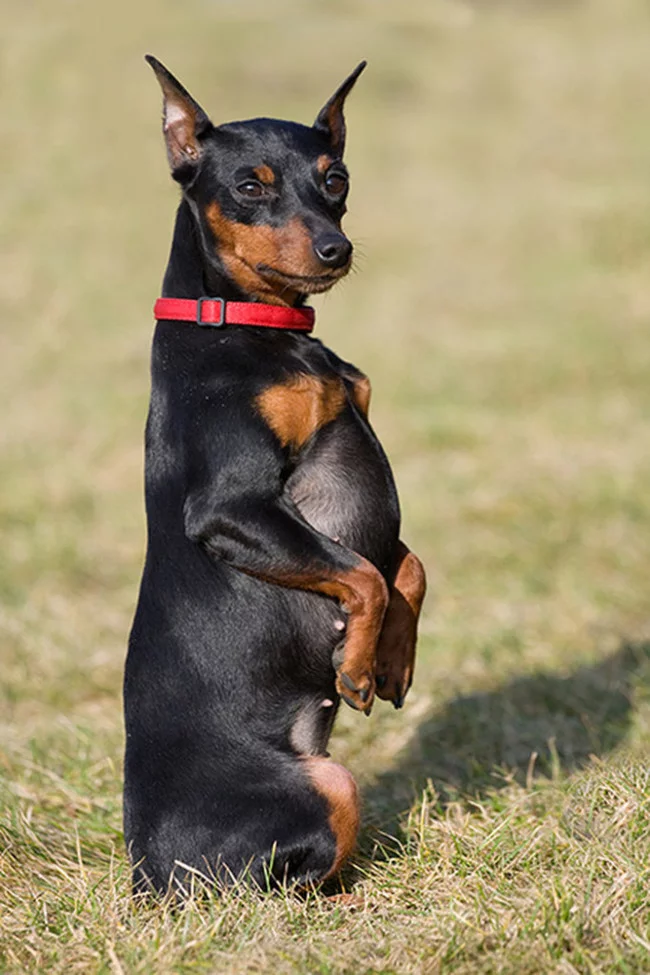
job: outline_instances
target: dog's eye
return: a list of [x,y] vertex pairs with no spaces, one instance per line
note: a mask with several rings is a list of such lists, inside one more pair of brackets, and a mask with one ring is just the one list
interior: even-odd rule
[[262,197],[265,191],[263,186],[259,181],[253,180],[246,180],[236,186],[239,194],[249,199],[256,199]]
[[325,182],[325,186],[329,194],[333,196],[341,196],[348,189],[348,180],[346,176],[340,173],[333,172],[327,175]]

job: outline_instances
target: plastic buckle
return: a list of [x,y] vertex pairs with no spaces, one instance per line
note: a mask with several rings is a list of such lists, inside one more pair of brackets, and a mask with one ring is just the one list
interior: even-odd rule
[[[196,322],[199,326],[206,327],[213,327],[218,328],[225,325],[225,302],[223,298],[215,298],[204,296],[197,299]],[[203,302],[211,302],[220,304],[220,315],[218,321],[203,321],[202,316]]]

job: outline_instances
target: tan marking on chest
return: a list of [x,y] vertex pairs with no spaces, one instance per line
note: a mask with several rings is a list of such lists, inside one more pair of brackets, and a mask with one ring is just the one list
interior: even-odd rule
[[263,391],[256,399],[256,406],[266,422],[284,446],[290,446],[297,449],[304,445],[311,436],[341,413],[346,400],[345,387],[338,377],[323,377],[301,374],[292,377],[284,383],[272,386]]
[[363,415],[367,417],[368,413],[371,395],[371,383],[367,376],[364,375],[353,381],[353,387],[352,394],[355,404]]

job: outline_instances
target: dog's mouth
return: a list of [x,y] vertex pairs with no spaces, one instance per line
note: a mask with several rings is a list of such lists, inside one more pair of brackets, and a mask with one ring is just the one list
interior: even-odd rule
[[256,271],[264,278],[272,283],[282,285],[287,289],[303,294],[310,294],[324,292],[330,289],[334,284],[348,273],[351,267],[351,259],[346,265],[319,275],[300,275],[289,273],[262,263],[256,265]]

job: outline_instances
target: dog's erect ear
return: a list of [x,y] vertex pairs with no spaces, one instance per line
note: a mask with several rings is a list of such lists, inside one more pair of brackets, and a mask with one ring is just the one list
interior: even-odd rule
[[184,182],[192,175],[202,153],[201,140],[213,126],[210,120],[204,111],[187,91],[157,59],[147,54],[145,58],[154,71],[163,91],[163,131],[166,143],[169,162],[173,177],[180,182]]
[[346,130],[343,108],[346,98],[360,75],[368,63],[364,59],[355,69],[337,90],[321,110],[317,117],[313,127],[327,136],[333,149],[338,155],[342,155],[344,150]]

